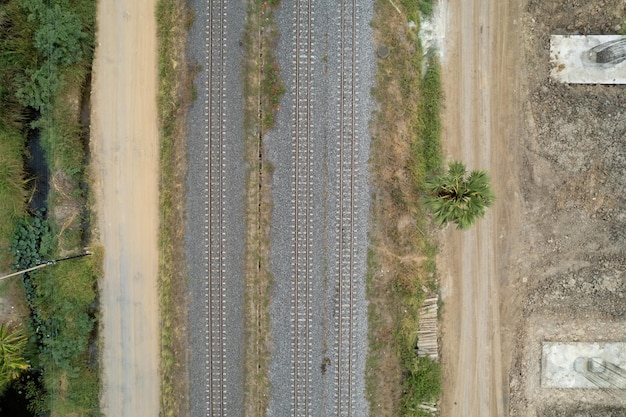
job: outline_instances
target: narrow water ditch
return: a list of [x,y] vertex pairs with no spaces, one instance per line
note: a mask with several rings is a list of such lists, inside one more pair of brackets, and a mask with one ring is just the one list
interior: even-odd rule
[[[91,107],[92,75],[91,71],[86,78],[80,103],[80,116],[79,120],[81,132],[81,138],[84,150],[85,159],[84,160],[84,166],[89,167],[91,163],[90,141]],[[88,246],[91,239],[91,224],[90,222],[91,216],[86,213],[87,208],[85,204],[83,208],[83,214],[81,217],[81,226],[83,234],[82,241],[83,247]],[[86,200],[89,192],[89,185],[84,177],[80,182],[79,186]]]
[[[34,211],[46,208],[46,202],[50,186],[50,174],[44,150],[41,144],[41,130],[38,128],[29,128],[27,132],[26,149],[24,163],[27,177],[29,181],[28,185],[31,190],[28,203],[29,208]],[[30,125],[39,118],[39,114],[33,110],[28,113],[27,125]]]

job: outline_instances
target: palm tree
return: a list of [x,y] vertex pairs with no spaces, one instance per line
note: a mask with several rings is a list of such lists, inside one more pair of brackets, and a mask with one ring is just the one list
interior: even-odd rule
[[18,377],[22,371],[28,369],[30,365],[23,355],[25,347],[27,343],[27,338],[20,328],[11,332],[6,326],[0,324],[0,389],[6,387],[7,384]]
[[478,219],[484,216],[486,208],[493,204],[495,197],[490,187],[488,174],[481,170],[472,171],[468,177],[466,167],[461,162],[451,162],[447,173],[435,176],[426,181],[426,195],[424,199],[425,205],[434,215],[435,220],[440,226],[444,226],[451,222],[455,223],[458,229],[466,229]]

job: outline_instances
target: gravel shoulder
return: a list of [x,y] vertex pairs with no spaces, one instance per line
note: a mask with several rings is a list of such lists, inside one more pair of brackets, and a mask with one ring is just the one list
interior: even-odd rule
[[156,102],[157,75],[156,55],[155,2],[150,0],[126,3],[99,1],[97,43],[93,69],[91,151],[99,235],[104,248],[104,276],[100,285],[103,386],[101,405],[103,413],[108,416],[133,417],[137,416],[154,417],[159,416],[159,376],[158,372],[159,326],[157,287],[158,255],[157,251],[158,213],[158,140]]

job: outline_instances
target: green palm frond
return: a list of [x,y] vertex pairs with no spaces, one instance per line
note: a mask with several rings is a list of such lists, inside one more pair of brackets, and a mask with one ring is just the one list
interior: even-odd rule
[[30,367],[28,362],[23,355],[28,339],[20,328],[11,332],[6,326],[0,324],[0,387],[3,387],[11,381],[19,377],[20,373]]
[[451,222],[455,223],[458,229],[465,229],[469,227],[479,218],[484,216],[486,208],[491,206],[495,200],[495,196],[490,187],[490,180],[486,171],[480,170],[471,171],[468,176],[465,166],[459,162],[450,162],[448,172],[428,179],[425,184],[426,195],[424,199],[425,206],[433,213],[435,222],[442,227]]

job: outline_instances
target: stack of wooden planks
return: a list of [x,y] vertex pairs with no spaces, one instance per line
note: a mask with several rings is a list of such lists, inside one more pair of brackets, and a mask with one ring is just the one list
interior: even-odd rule
[[420,311],[419,318],[417,352],[418,356],[426,357],[427,356],[438,361],[438,296],[434,296],[426,299]]

